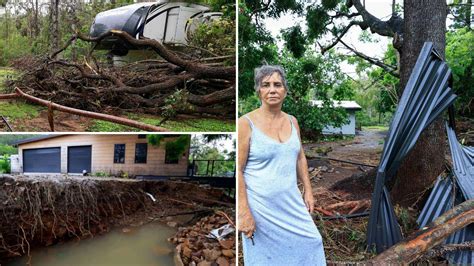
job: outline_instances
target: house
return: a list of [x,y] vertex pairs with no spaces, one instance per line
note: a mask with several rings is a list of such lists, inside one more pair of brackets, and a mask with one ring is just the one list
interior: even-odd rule
[[[328,135],[338,134],[347,135],[355,135],[356,122],[355,117],[355,112],[361,110],[361,106],[354,101],[344,101],[346,100],[339,101],[333,100],[333,107],[339,107],[344,108],[348,114],[349,122],[339,127],[335,127],[328,125],[323,128],[323,134]],[[312,100],[311,103],[314,106],[319,107],[323,107],[323,101],[317,100]]]
[[[119,176],[124,174],[130,176],[142,175],[161,176],[186,176],[188,167],[189,147],[178,160],[169,158],[167,151],[163,143],[158,147],[147,143],[146,135],[129,134],[125,135],[112,134],[106,135],[82,135],[47,135],[23,140],[16,143],[18,147],[18,157],[12,156],[12,172],[21,173],[82,174],[84,170],[93,174],[102,173]],[[163,139],[163,142],[176,139],[173,137]]]

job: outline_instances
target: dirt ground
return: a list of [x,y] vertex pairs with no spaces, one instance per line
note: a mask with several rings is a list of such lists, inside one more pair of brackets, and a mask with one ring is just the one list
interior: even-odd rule
[[317,186],[329,188],[337,182],[349,177],[354,174],[360,174],[369,170],[374,167],[363,166],[357,165],[325,159],[319,159],[315,157],[323,157],[337,159],[364,164],[375,166],[378,165],[383,147],[383,141],[388,131],[383,131],[375,129],[368,129],[370,130],[358,131],[354,139],[317,143],[304,144],[304,149],[308,159],[308,163],[309,171],[318,167],[323,167],[320,177],[315,180],[315,185]]

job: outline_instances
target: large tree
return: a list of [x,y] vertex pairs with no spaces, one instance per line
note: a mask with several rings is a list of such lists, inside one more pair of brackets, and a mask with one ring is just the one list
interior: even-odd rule
[[[330,0],[314,1],[310,4],[306,1],[290,0],[261,1],[247,0],[246,4],[250,9],[250,18],[255,20],[255,25],[260,25],[263,17],[273,17],[278,18],[283,12],[292,12],[306,17],[307,30],[303,39],[299,24],[286,30],[283,36],[286,42],[286,46],[296,56],[303,54],[308,45],[317,43],[322,54],[339,45],[369,63],[400,79],[397,94],[401,95],[416,61],[419,52],[426,41],[433,42],[436,50],[444,57],[446,41],[446,20],[448,8],[445,0],[420,1],[414,0],[405,0],[402,7],[392,0],[392,9],[391,16],[386,20],[379,19],[368,11],[363,0]],[[413,203],[433,180],[443,171],[444,163],[444,155],[447,150],[445,139],[445,134],[442,121],[439,119],[427,128],[412,151],[405,160],[399,171],[392,192],[394,202],[406,205]],[[394,47],[398,53],[398,61],[396,65],[390,65],[380,59],[362,53],[344,41],[344,37],[354,26],[376,35],[391,38]],[[331,41],[323,41],[327,36],[333,36]]]

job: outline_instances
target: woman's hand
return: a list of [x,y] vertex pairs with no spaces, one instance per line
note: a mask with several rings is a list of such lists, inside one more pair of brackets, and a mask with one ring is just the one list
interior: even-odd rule
[[306,190],[304,193],[304,201],[307,208],[310,214],[311,213],[314,211],[314,198],[311,190]]
[[241,213],[239,213],[238,226],[239,231],[243,232],[246,237],[248,238],[252,237],[254,232],[256,231],[256,227],[254,219],[249,209],[248,211],[244,211]]

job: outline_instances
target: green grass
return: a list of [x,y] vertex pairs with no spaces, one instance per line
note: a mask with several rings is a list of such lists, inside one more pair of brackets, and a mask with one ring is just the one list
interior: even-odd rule
[[[217,119],[201,118],[195,118],[197,119],[179,120],[169,120],[164,122],[161,126],[166,128],[171,131],[180,132],[186,132],[197,131],[210,132],[214,131],[231,132],[235,131],[235,123],[226,121],[222,121]],[[141,131],[138,129],[129,127],[105,121],[98,120],[94,120],[94,123],[86,130],[92,132],[112,132],[137,131]],[[152,118],[148,117],[138,117],[134,114],[128,114],[129,118],[140,121],[147,124],[154,125],[158,125],[162,118],[157,116]]]
[[12,120],[19,119],[29,119],[37,117],[39,115],[40,111],[45,109],[45,108],[38,106],[32,105],[22,102],[4,102],[0,101],[0,115],[6,116],[7,117]]
[[0,68],[0,93],[6,93],[8,92],[6,87],[5,86],[5,81],[8,79],[15,79],[20,74],[15,70],[11,68],[1,67]]
[[378,125],[376,126],[362,126],[362,130],[370,131],[371,130],[386,131],[390,128],[387,126]]

